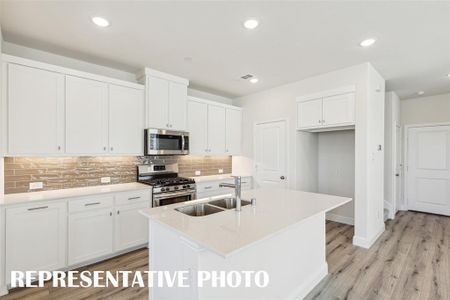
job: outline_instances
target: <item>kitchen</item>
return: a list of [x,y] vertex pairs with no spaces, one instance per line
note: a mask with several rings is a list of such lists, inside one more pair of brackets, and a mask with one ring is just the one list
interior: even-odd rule
[[[50,298],[183,299],[292,299],[369,298],[392,299],[415,295],[420,299],[450,296],[444,280],[447,273],[445,239],[439,240],[439,235],[446,236],[450,206],[446,170],[448,119],[438,113],[447,110],[448,77],[428,84],[419,64],[415,70],[417,80],[407,81],[406,68],[384,63],[390,59],[409,59],[388,51],[389,41],[405,31],[387,33],[381,22],[374,24],[352,16],[382,15],[389,10],[389,20],[408,6],[417,14],[425,7],[438,16],[449,4],[398,3],[394,4],[310,3],[137,3],[88,1],[84,3],[41,1],[30,3],[5,0],[0,4],[1,118],[0,283],[0,294],[6,298]],[[69,272],[80,271],[131,271],[136,274],[152,271],[187,272],[189,287],[64,288],[52,286],[51,279],[38,288],[21,288],[15,272],[30,271]],[[342,28],[351,24],[352,31],[334,46],[308,36],[309,43],[291,42],[282,29],[306,37],[305,22],[313,15],[320,19],[330,5],[339,12],[327,16]],[[238,270],[267,273],[268,286],[198,287],[195,274],[202,271],[233,272]],[[262,45],[271,39],[287,46],[285,56]],[[288,29],[273,20],[290,20],[299,26]],[[217,21],[218,31],[203,28],[206,21]],[[325,38],[331,29],[323,25],[315,33]],[[439,274],[433,287],[426,285],[432,273]],[[297,52],[302,50],[311,62],[297,60]],[[176,10],[177,17],[172,26],[166,17]],[[430,95],[429,105],[421,103],[425,92]],[[144,22],[138,27],[127,15]],[[436,64],[433,76],[443,73]],[[272,58],[277,53],[282,70]],[[325,58],[336,52],[336,61]],[[423,90],[417,91],[417,82],[423,83]],[[393,74],[405,80],[400,85]],[[190,27],[183,37],[182,26]],[[413,18],[405,17],[405,22],[412,24]],[[421,275],[414,282],[414,271]],[[408,51],[420,55],[414,47]],[[347,22],[340,18],[351,15]]]

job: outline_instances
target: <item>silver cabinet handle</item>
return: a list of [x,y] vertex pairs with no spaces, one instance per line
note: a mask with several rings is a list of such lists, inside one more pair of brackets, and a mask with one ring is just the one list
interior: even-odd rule
[[112,212],[110,212],[110,216],[112,216]]
[[114,149],[115,148],[111,147],[110,150],[113,151]]
[[58,146],[57,149],[59,152],[61,150],[61,146]]
[[29,208],[28,211],[32,211],[37,210],[47,209],[49,207],[47,206],[43,206],[39,207]]
[[103,146],[103,150],[106,151],[107,149],[106,145],[104,148]]
[[204,189],[211,189],[213,187],[211,186],[208,186],[204,187]]
[[121,214],[120,213],[119,209],[117,212],[117,215]]
[[127,199],[129,200],[134,200],[142,198],[139,196],[135,197],[131,197]]
[[85,206],[89,206],[98,205],[101,203],[99,202],[94,202],[92,203],[86,203]]

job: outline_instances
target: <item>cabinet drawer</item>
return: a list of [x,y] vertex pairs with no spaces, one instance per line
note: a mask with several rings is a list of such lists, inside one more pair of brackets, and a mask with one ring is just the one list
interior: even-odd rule
[[142,201],[148,201],[150,204],[152,200],[151,191],[149,190],[140,190],[136,191],[124,192],[116,194],[115,199],[115,204],[118,205],[124,205]]
[[[220,188],[219,186],[220,182],[216,181],[212,182],[208,182],[200,183],[196,185],[197,193],[204,193],[214,191],[219,189]],[[223,181],[226,182],[228,181]]]
[[108,208],[113,206],[113,199],[114,199],[112,195],[107,195],[109,196],[94,196],[87,198],[83,198],[71,200],[69,202],[69,214],[79,212],[102,208]]

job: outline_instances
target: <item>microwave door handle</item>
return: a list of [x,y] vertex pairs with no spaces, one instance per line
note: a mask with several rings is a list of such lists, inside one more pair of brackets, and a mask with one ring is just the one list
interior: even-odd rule
[[180,136],[182,137],[182,149],[180,150],[184,151],[185,149],[185,135]]

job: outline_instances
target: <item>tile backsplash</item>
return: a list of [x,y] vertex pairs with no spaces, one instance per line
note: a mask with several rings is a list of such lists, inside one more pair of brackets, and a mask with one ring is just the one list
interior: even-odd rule
[[[136,165],[144,163],[170,163],[179,162],[179,176],[194,176],[196,170],[201,171],[201,175],[211,175],[218,174],[218,169],[223,169],[223,173],[231,173],[231,156],[163,156],[141,157],[128,156],[126,157],[116,157],[112,156],[106,157],[5,157],[4,163],[5,169],[5,194],[70,188],[101,185],[100,179],[103,177],[111,177],[111,184],[122,183],[135,182],[137,177],[136,170]],[[30,190],[29,186],[31,182],[43,182],[43,189],[37,190]]]

